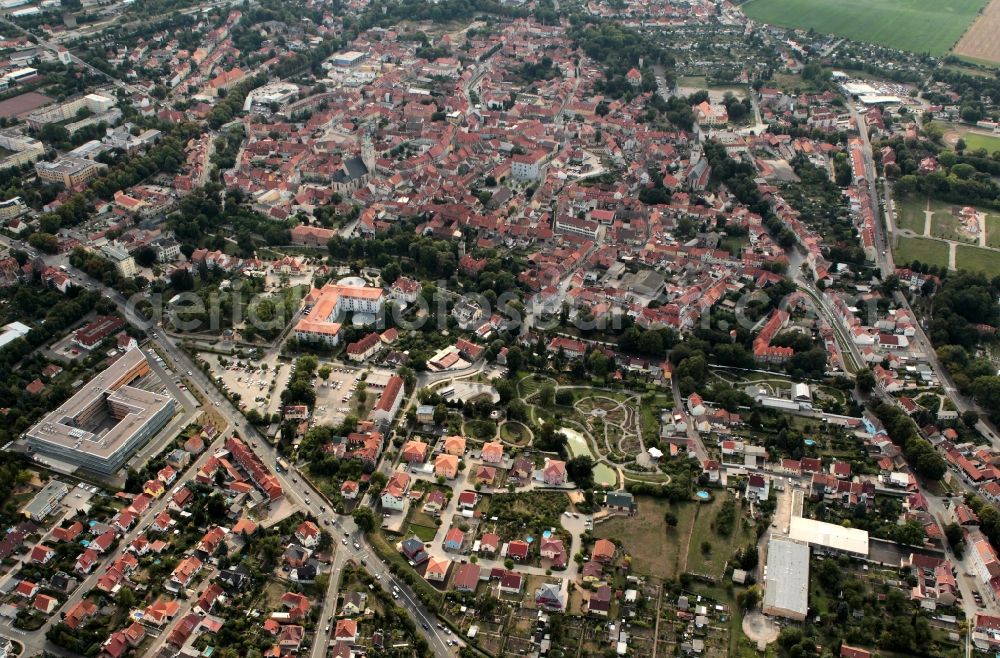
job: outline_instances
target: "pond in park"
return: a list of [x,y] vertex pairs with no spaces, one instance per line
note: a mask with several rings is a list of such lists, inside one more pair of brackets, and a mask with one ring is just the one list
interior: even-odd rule
[[575,430],[567,428],[560,428],[560,432],[567,437],[567,447],[570,453],[573,457],[582,456],[589,456],[594,460],[593,475],[595,483],[603,487],[615,487],[617,484],[617,475],[616,471],[604,463],[598,462],[585,437],[579,432]]

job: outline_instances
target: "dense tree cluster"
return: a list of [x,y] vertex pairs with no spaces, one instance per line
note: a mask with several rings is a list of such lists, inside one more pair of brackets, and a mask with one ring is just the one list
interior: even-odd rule
[[[181,200],[177,211],[168,216],[168,225],[174,232],[178,240],[187,245],[222,250],[232,246],[227,237],[236,240],[236,254],[242,257],[252,257],[257,245],[255,239],[258,235],[268,245],[290,245],[290,229],[295,220],[276,221],[248,208],[243,202],[244,198],[240,190],[230,190],[225,193],[225,203],[222,202],[222,187],[214,183],[207,185]],[[219,231],[226,227],[229,231]]]
[[1000,420],[1000,378],[996,374],[996,367],[989,358],[978,354],[979,344],[997,341],[996,328],[1000,323],[1000,313],[994,300],[1000,295],[1000,276],[989,281],[983,274],[960,272],[944,279],[933,300],[932,315],[928,335],[936,347],[937,355],[961,393],[973,396],[976,401],[994,421]]
[[945,461],[929,442],[920,436],[914,423],[899,407],[887,404],[880,404],[875,410],[876,415],[882,423],[893,443],[901,447],[909,463],[916,473],[931,480],[939,480],[945,475],[947,468]]

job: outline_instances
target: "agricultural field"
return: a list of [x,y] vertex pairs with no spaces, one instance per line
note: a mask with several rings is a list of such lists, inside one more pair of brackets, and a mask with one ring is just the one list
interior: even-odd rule
[[959,269],[964,269],[983,272],[989,277],[1000,275],[1000,252],[992,250],[975,247],[962,245],[957,248],[956,259],[956,263]]
[[1000,41],[997,37],[1000,32],[1000,0],[992,0],[976,21],[968,29],[954,48],[954,53],[978,62],[1000,63]]
[[[913,238],[901,237],[897,241],[894,251],[894,260],[901,265],[911,263],[915,260],[931,265],[947,267],[949,263],[949,247],[947,243],[927,238]],[[963,246],[959,249],[967,248]],[[971,249],[974,247],[966,247]]]
[[[977,0],[966,3],[959,0],[832,0],[828,2],[816,2],[812,0],[751,0],[742,7],[747,16],[758,21],[787,27],[809,29],[870,43],[876,43],[895,48],[939,56],[948,53],[978,16],[979,11],[986,5],[986,0]],[[996,28],[991,33],[995,42]],[[993,0],[994,6],[1000,0]]]

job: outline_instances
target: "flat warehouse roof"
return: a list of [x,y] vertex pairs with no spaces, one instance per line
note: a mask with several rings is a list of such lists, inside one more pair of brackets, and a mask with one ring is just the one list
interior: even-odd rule
[[767,549],[767,569],[765,581],[764,610],[772,608],[787,612],[805,616],[808,610],[809,555],[810,550],[807,544],[793,541],[780,537],[772,536]]
[[867,531],[846,527],[801,517],[792,517],[790,522],[789,537],[794,540],[804,542],[809,544],[860,555],[867,556],[869,551],[869,537]]

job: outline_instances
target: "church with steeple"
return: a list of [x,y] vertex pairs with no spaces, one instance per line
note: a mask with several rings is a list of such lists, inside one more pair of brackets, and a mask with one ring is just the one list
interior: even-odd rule
[[343,160],[341,166],[334,174],[331,179],[331,186],[334,191],[339,193],[352,191],[358,189],[367,183],[375,169],[374,128],[369,123],[361,128],[362,135],[361,154],[352,156]]

